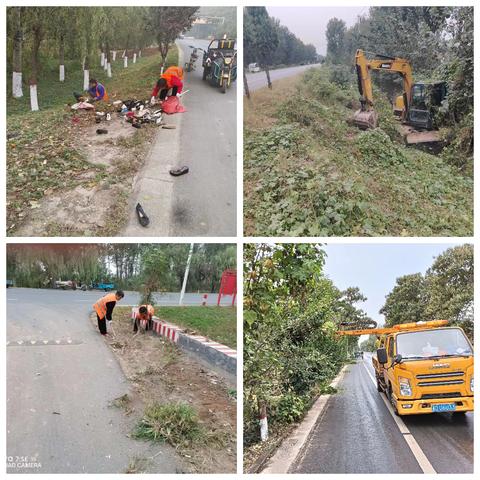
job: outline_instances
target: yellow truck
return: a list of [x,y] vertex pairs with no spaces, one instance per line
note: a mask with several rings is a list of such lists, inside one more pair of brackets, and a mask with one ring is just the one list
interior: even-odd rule
[[[377,384],[377,390],[386,394],[396,414],[405,415],[445,412],[466,412],[474,410],[474,359],[472,346],[461,327],[448,327],[448,322],[442,319],[434,321],[402,324],[391,327],[366,330],[356,330],[356,334],[371,334],[378,335],[379,347],[372,358]],[[352,331],[340,332],[351,336]]]

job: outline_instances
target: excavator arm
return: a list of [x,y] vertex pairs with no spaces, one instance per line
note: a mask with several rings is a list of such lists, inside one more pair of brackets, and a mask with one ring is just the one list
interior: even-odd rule
[[406,59],[395,57],[390,57],[376,54],[376,58],[369,60],[366,56],[364,51],[360,49],[356,51],[355,60],[355,64],[357,75],[358,86],[361,97],[360,96],[361,108],[354,114],[354,123],[361,129],[374,128],[378,125],[378,118],[374,108],[372,83],[370,73],[371,70],[383,71],[397,73],[401,74],[403,81],[403,96],[396,100],[395,110],[400,113],[402,120],[405,120],[407,111],[410,104],[413,81],[412,70],[410,64]]

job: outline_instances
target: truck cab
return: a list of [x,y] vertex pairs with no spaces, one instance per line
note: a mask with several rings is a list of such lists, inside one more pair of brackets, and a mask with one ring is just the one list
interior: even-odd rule
[[[379,347],[372,359],[375,371],[378,391],[385,392],[396,414],[405,415],[444,412],[466,412],[474,410],[474,359],[472,346],[461,327],[440,327],[432,328],[431,324],[436,322],[425,322],[425,326],[414,324],[398,325],[398,331],[380,336]],[[414,329],[407,326],[415,325]]]

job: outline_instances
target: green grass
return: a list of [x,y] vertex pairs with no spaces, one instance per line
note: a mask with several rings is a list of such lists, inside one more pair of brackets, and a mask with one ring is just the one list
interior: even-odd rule
[[201,425],[197,413],[190,405],[169,403],[162,405],[155,403],[145,408],[143,417],[135,429],[134,434],[136,438],[167,442],[176,448],[191,448],[196,443],[204,439],[206,435],[204,429]]
[[236,307],[187,306],[182,307],[155,307],[156,314],[162,319],[182,327],[192,329],[205,336],[213,340],[224,344],[232,348],[236,348]]
[[399,138],[389,103],[379,94],[376,105],[380,118],[380,128],[363,133],[346,121],[352,117],[358,93],[355,86],[340,87],[329,80],[328,67],[308,71],[300,78],[276,82],[272,91],[265,89],[253,93],[252,100],[244,103],[244,189],[245,235],[272,236],[471,236],[473,231],[473,178],[448,162],[442,155],[437,156],[403,145]]
[[[24,85],[24,97],[18,100],[11,97],[10,72],[7,76],[8,91],[7,104],[7,132],[10,137],[7,142],[7,227],[9,234],[13,234],[18,226],[29,213],[33,214],[39,200],[46,196],[63,191],[72,189],[79,185],[89,188],[96,187],[106,176],[105,168],[100,165],[93,165],[86,161],[86,157],[80,148],[77,137],[82,134],[82,126],[72,124],[72,112],[67,104],[75,102],[72,91],[81,92],[83,85],[83,73],[80,65],[72,62],[66,64],[66,80],[63,84],[58,81],[58,67],[54,60],[43,59],[38,86],[38,96],[40,111],[31,113],[28,85]],[[116,61],[113,67],[113,77],[108,79],[103,69],[96,65],[89,74],[105,85],[111,100],[133,98],[148,99],[154,84],[159,75],[160,56],[156,54],[142,57],[135,65],[130,62],[129,67],[124,70],[122,61]],[[173,46],[167,59],[168,64],[178,63],[178,50]],[[146,136],[143,131],[138,131],[130,141],[129,148],[135,147],[134,142],[140,139],[145,140]],[[96,172],[93,178],[85,178],[85,172]]]

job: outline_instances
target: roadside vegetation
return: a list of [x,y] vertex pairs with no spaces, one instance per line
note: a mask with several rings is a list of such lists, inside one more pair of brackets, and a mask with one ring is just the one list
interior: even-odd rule
[[[177,292],[181,291],[189,249],[189,244],[112,244],[10,244],[7,253],[7,276],[17,287],[38,288],[54,288],[57,280],[70,280],[75,282],[78,288],[98,283],[113,283],[117,289],[140,291],[154,303],[152,292]],[[214,293],[219,291],[222,272],[226,269],[234,268],[236,264],[236,246],[231,244],[194,244],[186,292]]]
[[196,306],[170,307],[161,306],[156,309],[156,314],[162,319],[184,328],[189,332],[194,332],[205,336],[212,340],[222,343],[235,349],[236,347],[236,334],[237,312],[236,307]]
[[[288,431],[291,425],[301,419],[318,395],[332,391],[329,384],[349,358],[349,354],[356,340],[352,337],[337,337],[335,333],[339,319],[347,319],[352,322],[364,321],[366,317],[364,312],[354,304],[365,299],[356,287],[341,292],[324,274],[325,253],[318,245],[306,244],[284,244],[280,245],[258,244],[246,244],[244,251],[244,423],[245,468],[250,472],[257,472]],[[268,419],[270,438],[268,442],[260,442],[259,418],[263,413]]]
[[[272,90],[264,89],[252,93],[250,100],[244,102],[244,215],[246,235],[325,236],[469,236],[473,230],[473,39],[472,8],[439,9],[426,40],[420,35],[412,45],[399,37],[407,31],[407,39],[414,35],[413,30],[425,28],[428,12],[413,7],[402,17],[400,9],[383,7],[370,8],[370,16],[362,19],[348,31],[340,20],[331,19],[327,33],[329,53],[324,66],[307,71],[304,75],[275,82]],[[391,100],[398,92],[399,85],[390,78],[377,77],[375,87],[375,108],[379,115],[379,128],[363,132],[348,123],[359,106],[356,79],[350,69],[357,47],[378,51],[411,59],[415,78],[441,78],[448,82],[448,113],[438,123],[446,145],[438,155],[405,146],[392,111]],[[449,37],[448,41],[441,40],[442,32]],[[456,20],[455,28],[448,22]]]

